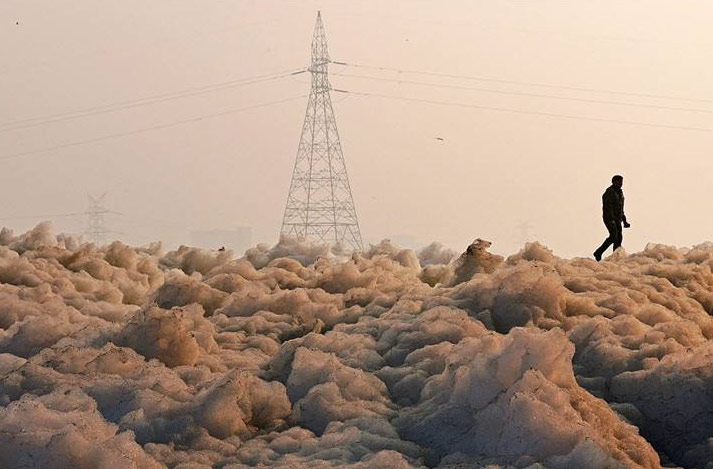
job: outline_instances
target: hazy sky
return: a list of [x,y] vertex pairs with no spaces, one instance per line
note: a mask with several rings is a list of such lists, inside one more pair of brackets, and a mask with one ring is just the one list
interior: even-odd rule
[[[390,236],[409,236],[422,245],[435,239],[460,250],[476,236],[492,240],[495,252],[512,252],[522,243],[522,222],[530,224],[529,234],[565,256],[589,255],[607,234],[601,221],[601,194],[614,173],[624,174],[630,230],[625,231],[624,247],[633,252],[651,241],[685,246],[713,239],[713,28],[713,1],[381,1],[41,0],[2,0],[0,12],[0,223],[22,231],[40,220],[21,217],[83,212],[88,194],[107,192],[107,207],[125,214],[106,219],[127,243],[143,243],[162,238],[172,244],[188,241],[188,230],[253,226],[256,241],[277,241],[309,89],[308,74],[235,86],[237,80],[306,67],[316,11],[321,9],[333,60],[388,69],[331,66],[333,87],[418,101],[333,93],[332,97],[363,235],[371,243]],[[57,230],[81,231],[86,221],[81,217],[56,218]],[[226,112],[283,100],[287,102],[235,112]],[[399,72],[390,69],[438,73],[434,75]],[[94,109],[81,119],[73,112]],[[654,125],[634,125],[608,121],[628,121]]]

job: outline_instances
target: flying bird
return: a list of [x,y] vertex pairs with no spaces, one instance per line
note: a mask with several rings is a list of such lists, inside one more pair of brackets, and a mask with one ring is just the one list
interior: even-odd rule
[[436,140],[440,141],[444,141],[444,138],[440,137],[435,137]]

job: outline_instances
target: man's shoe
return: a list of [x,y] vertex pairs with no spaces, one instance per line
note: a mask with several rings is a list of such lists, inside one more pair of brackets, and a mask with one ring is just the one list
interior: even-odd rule
[[596,261],[601,261],[601,254],[599,254],[599,253],[595,251],[593,254]]

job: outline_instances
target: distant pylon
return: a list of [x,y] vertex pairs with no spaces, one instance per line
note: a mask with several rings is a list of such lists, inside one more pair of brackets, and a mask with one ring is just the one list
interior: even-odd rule
[[522,221],[518,224],[518,228],[520,232],[520,243],[523,247],[527,241],[531,241],[530,231],[533,226],[527,221]]
[[85,233],[89,240],[98,245],[103,244],[106,238],[106,236],[110,231],[106,226],[104,215],[111,212],[103,206],[106,193],[96,198],[88,194],[88,199],[89,203],[88,208],[85,213],[87,217],[87,227]]
[[330,97],[331,87],[328,78],[328,68],[329,58],[326,38],[320,12],[318,13],[311,48],[311,89],[282,225],[281,232],[317,242],[336,242],[351,250],[362,250],[362,241],[359,226]]

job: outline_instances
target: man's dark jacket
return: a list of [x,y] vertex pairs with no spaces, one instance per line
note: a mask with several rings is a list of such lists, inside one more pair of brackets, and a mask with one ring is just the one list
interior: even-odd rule
[[603,220],[608,221],[620,222],[622,221],[626,222],[626,218],[624,212],[624,195],[622,189],[612,185],[606,189],[602,197],[603,207]]

